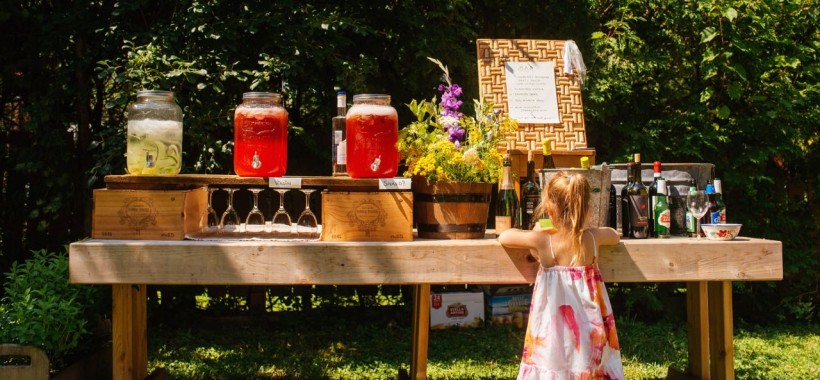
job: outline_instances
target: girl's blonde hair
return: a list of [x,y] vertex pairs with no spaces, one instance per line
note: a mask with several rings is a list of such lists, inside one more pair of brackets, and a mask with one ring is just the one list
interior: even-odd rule
[[537,218],[548,216],[548,209],[553,209],[552,224],[560,231],[569,231],[572,238],[572,248],[577,256],[580,252],[582,233],[587,221],[591,194],[591,187],[587,179],[582,174],[571,174],[559,170],[549,181],[543,192],[541,203],[535,211]]

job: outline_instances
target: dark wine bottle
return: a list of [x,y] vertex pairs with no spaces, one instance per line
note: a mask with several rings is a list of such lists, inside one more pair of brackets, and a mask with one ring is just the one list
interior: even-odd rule
[[346,95],[345,91],[337,91],[337,115],[332,118],[332,176],[347,176],[346,163]]
[[654,237],[655,235],[654,228],[656,224],[655,222],[657,217],[654,211],[656,199],[655,198],[658,193],[658,180],[663,179],[661,176],[661,162],[656,160],[653,164],[653,181],[648,189],[649,199],[649,236]]
[[543,156],[542,163],[542,169],[556,169],[552,155],[551,143],[549,139],[543,139],[542,142],[542,152]]
[[638,239],[648,238],[648,224],[649,214],[648,206],[649,200],[647,188],[643,183],[641,179],[641,167],[639,154],[635,154],[636,158],[633,167],[634,172],[633,176],[635,179],[627,190],[629,217],[629,223],[630,237]]
[[535,177],[535,163],[533,157],[533,152],[528,150],[527,175],[526,179],[521,187],[521,210],[522,218],[521,229],[533,229],[535,221],[534,216],[534,211],[539,204],[541,199],[541,190]]
[[627,182],[621,192],[621,223],[622,237],[626,238],[631,237],[630,223],[629,219],[630,213],[629,211],[628,190],[635,179],[634,174],[634,163],[627,163]]
[[503,161],[503,172],[499,189],[496,206],[495,226],[497,235],[508,229],[518,227],[518,220],[517,216],[519,211],[518,201],[514,187],[511,166],[512,162],[508,152]]

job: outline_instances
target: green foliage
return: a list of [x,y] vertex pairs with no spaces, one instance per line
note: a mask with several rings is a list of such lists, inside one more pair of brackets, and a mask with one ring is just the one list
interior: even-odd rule
[[20,264],[15,263],[6,275],[5,296],[0,303],[0,342],[33,345],[45,350],[54,366],[58,367],[64,364],[65,357],[80,344],[81,338],[88,333],[88,313],[99,301],[101,295],[95,287],[72,285],[68,283],[68,259],[66,254],[50,253],[42,249],[34,253],[34,257]]

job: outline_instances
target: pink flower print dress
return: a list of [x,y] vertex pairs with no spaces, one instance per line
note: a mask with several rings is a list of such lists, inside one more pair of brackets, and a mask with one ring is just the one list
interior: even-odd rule
[[518,376],[519,380],[540,379],[624,379],[618,339],[610,302],[597,263],[597,243],[595,243],[594,259],[591,265],[583,266],[555,266],[548,268],[541,267],[538,272],[533,292],[528,326],[525,338],[522,360]]

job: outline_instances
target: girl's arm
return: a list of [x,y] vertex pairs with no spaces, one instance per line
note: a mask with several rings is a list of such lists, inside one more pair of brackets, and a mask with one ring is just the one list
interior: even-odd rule
[[596,240],[599,245],[617,245],[620,241],[620,236],[617,231],[610,227],[601,227],[594,230]]

